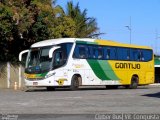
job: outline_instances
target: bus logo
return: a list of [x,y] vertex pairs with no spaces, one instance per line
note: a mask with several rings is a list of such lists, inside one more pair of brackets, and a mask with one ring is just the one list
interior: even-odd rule
[[140,64],[126,63],[115,63],[115,68],[120,69],[118,68],[125,69],[140,69]]

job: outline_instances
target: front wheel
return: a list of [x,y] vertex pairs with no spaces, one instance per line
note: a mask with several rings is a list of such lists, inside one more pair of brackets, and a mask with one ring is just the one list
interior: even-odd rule
[[73,91],[78,89],[79,87],[79,81],[77,76],[75,75],[72,77],[70,89],[71,90]]

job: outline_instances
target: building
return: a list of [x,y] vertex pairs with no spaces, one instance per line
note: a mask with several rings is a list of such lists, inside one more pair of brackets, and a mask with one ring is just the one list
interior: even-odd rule
[[155,83],[160,83],[160,56],[155,56]]

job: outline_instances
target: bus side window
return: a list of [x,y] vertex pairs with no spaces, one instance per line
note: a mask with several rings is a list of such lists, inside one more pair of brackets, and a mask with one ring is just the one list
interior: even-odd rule
[[140,50],[136,49],[130,49],[130,60],[135,61],[140,61],[141,59]]
[[116,56],[116,48],[115,47],[111,47],[110,50],[110,59],[112,60],[116,60],[117,59]]
[[101,47],[96,46],[94,47],[93,48],[93,58],[96,59],[103,59],[103,48]]
[[139,49],[137,55],[138,53],[137,57],[138,55],[138,59],[136,60],[141,61],[141,51]]
[[140,51],[140,53],[141,59],[139,60],[144,61],[144,56],[142,51]]
[[73,57],[74,58],[79,58],[79,49],[77,45],[76,46],[74,50]]
[[93,58],[96,59],[98,58],[98,50],[95,46],[93,49]]
[[104,48],[100,47],[98,49],[98,59],[103,59],[103,49]]
[[104,47],[104,59],[108,60],[109,58],[110,60],[110,48],[106,47]]
[[83,58],[81,59],[86,58],[86,52],[85,47],[79,47],[79,58]]
[[93,55],[92,46],[91,45],[87,47],[88,49],[87,48],[88,54],[88,58],[91,59],[92,59]]
[[77,58],[84,59],[88,58],[89,52],[88,47],[85,45],[76,45],[73,55],[73,58]]
[[129,59],[128,48],[123,48],[119,47],[121,48],[117,48],[117,56],[118,60],[128,60]]
[[110,59],[110,50],[111,49],[107,48],[107,56],[106,54],[107,59]]
[[127,49],[127,60],[130,60],[130,51],[131,50]]
[[148,61],[152,60],[153,53],[152,50],[141,50],[143,57],[142,61]]
[[57,51],[58,52],[55,52],[54,59],[54,63],[53,66],[54,64],[54,69],[59,67],[63,65],[63,55],[61,51]]

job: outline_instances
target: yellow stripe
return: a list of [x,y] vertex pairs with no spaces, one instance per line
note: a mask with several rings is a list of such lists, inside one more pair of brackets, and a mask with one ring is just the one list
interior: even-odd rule
[[116,42],[109,40],[97,40],[99,39],[96,40],[94,41],[100,45],[104,45],[115,46],[128,47],[134,48],[138,48],[151,49],[150,47],[146,46],[142,46],[130,44],[127,44]]

